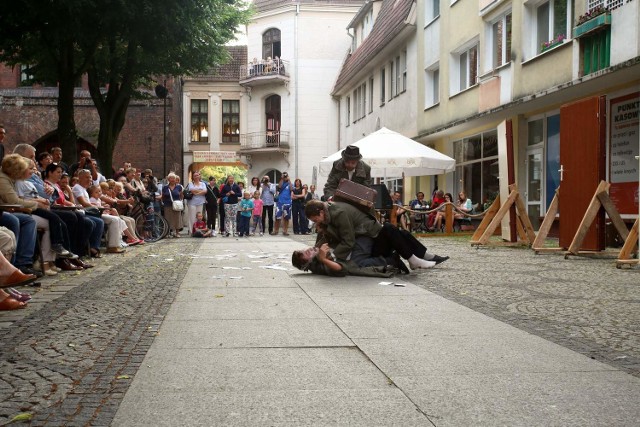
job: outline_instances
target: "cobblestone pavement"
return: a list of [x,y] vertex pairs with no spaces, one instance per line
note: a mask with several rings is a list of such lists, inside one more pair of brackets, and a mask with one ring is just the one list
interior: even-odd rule
[[[105,426],[110,424],[127,389],[142,362],[190,264],[191,256],[199,249],[200,240],[184,238],[130,249],[125,255],[109,255],[95,261],[96,268],[76,274],[67,272],[46,280],[27,310],[0,313],[0,426],[22,412],[34,414],[30,425]],[[617,270],[612,259],[564,258],[559,255],[536,255],[530,249],[497,247],[471,248],[468,236],[421,238],[432,253],[451,256],[451,260],[432,270],[409,276],[409,280],[433,292],[479,312],[640,377],[640,271],[636,269]],[[292,236],[293,240],[313,244],[313,236]]]
[[167,240],[130,249],[123,255],[107,255],[94,262],[95,268],[77,274],[67,272],[43,280],[43,287],[34,296],[34,300],[26,310],[0,313],[0,355],[0,425],[4,425],[20,412],[33,414],[31,425],[70,426],[106,426],[110,424],[121,400],[144,357],[173,299],[191,261],[187,255],[197,250],[199,241],[184,238],[177,240]]
[[535,254],[533,250],[525,248],[489,247],[471,248],[468,237],[450,238],[426,238],[421,240],[428,248],[429,252],[451,256],[451,260],[427,274],[421,274],[414,282],[428,290],[477,311],[538,336],[640,377],[640,269],[616,269],[614,259],[571,257],[566,260],[559,254]]

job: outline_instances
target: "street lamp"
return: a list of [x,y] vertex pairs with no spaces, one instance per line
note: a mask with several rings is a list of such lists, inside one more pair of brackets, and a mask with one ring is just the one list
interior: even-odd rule
[[163,85],[158,84],[155,88],[155,92],[158,97],[159,98],[163,99],[163,179],[167,177],[166,144],[166,132],[167,125],[166,110],[168,90],[166,87],[166,80],[164,80]]

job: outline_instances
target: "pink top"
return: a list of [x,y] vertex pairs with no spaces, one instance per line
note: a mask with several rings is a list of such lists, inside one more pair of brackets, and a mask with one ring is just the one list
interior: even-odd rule
[[253,215],[256,216],[260,216],[262,215],[263,207],[263,201],[260,199],[253,199],[254,204]]

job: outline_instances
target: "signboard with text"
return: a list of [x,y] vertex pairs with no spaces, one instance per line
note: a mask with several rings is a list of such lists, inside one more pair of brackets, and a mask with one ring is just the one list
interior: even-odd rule
[[609,180],[611,184],[610,191],[610,196],[616,207],[621,214],[637,214],[639,199],[638,186],[639,164],[635,156],[639,156],[640,146],[640,125],[640,91],[635,93],[610,100],[610,133]]
[[239,157],[237,152],[233,151],[193,151],[193,162],[221,163],[235,163],[240,161]]

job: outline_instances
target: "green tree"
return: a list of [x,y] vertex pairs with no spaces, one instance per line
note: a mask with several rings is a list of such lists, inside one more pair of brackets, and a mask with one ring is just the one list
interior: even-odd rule
[[110,170],[118,136],[124,125],[127,108],[132,98],[144,95],[137,89],[153,86],[153,77],[161,75],[178,76],[204,72],[228,59],[224,44],[233,39],[235,30],[241,24],[247,22],[251,11],[239,0],[116,0],[14,0],[4,4],[0,19],[0,60],[12,65],[31,64],[29,70],[35,81],[57,82],[59,88],[58,109],[58,133],[66,160],[75,161],[76,129],[73,117],[73,90],[82,75],[87,73],[91,95],[100,117],[100,126],[98,138],[98,159],[103,170]]
[[126,112],[131,99],[136,97],[155,96],[137,89],[153,87],[154,76],[162,75],[179,76],[205,72],[229,59],[224,44],[235,38],[235,30],[241,24],[247,22],[250,12],[239,0],[138,0],[122,4],[111,10],[103,18],[105,35],[92,58],[88,73],[89,90],[100,117],[100,126],[98,138],[98,157],[104,170],[111,170],[112,153],[116,148],[118,137],[125,123]]
[[77,83],[89,68],[93,53],[97,47],[101,28],[100,21],[93,18],[102,14],[100,2],[89,0],[68,0],[54,1],[28,0],[15,0],[3,3],[0,13],[0,60],[11,66],[23,66],[30,77],[25,83],[40,82],[58,85],[58,122],[57,127],[60,143],[67,162],[75,161],[77,136],[74,115],[74,89]]

